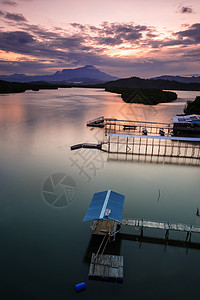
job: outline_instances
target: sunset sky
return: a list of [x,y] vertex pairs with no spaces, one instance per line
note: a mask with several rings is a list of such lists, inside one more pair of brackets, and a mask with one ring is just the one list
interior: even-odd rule
[[0,74],[24,73],[28,75],[51,74],[58,70],[69,68],[74,68],[86,65],[92,65],[109,74],[121,77],[139,76],[145,78],[161,75],[200,75],[200,0],[182,1],[166,0],[100,0],[59,0],[55,1],[47,0],[0,0]]

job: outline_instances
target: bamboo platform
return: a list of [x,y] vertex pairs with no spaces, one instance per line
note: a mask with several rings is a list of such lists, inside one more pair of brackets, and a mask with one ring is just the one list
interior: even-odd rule
[[179,223],[164,222],[150,221],[146,220],[130,219],[122,219],[122,225],[129,226],[139,227],[142,228],[153,228],[158,229],[169,230],[180,231],[190,233],[200,233],[200,226],[192,225],[191,226]]
[[107,255],[100,255],[93,253],[92,254],[91,262],[88,276],[94,279],[107,280],[121,282],[123,281],[123,256]]

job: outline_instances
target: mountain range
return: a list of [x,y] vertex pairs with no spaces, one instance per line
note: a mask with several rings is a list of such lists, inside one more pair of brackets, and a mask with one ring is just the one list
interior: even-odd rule
[[19,82],[23,83],[32,82],[48,82],[53,83],[76,84],[85,85],[103,83],[110,81],[117,80],[118,78],[119,77],[111,76],[99,70],[95,67],[91,65],[86,65],[86,66],[74,69],[63,69],[62,71],[58,71],[55,73],[51,75],[28,76],[24,74],[2,75],[0,75],[0,80],[2,80],[10,82]]
[[157,79],[155,80],[159,79],[164,80],[175,81],[185,83],[200,83],[200,76],[195,76],[187,77],[179,76],[163,75],[164,76],[160,76],[152,78],[150,79]]
[[[118,77],[112,76],[105,73],[101,71],[95,67],[91,65],[87,65],[79,68],[71,69],[64,69],[53,74],[49,75],[41,75],[29,76],[25,74],[0,75],[0,79],[9,82],[18,82],[22,83],[35,82],[40,82],[59,83],[73,85],[73,84],[78,85],[89,85],[102,84],[110,81],[114,81],[119,79]],[[196,76],[186,77],[180,76],[162,75],[164,76],[153,77],[155,78],[146,79],[150,82],[152,80],[164,80],[168,81],[168,86],[170,81],[173,87],[175,85],[171,82],[188,83],[200,83],[200,76]],[[143,84],[145,79],[142,79],[137,77],[131,77],[136,79],[138,78],[137,83],[139,83],[138,81],[143,80]],[[124,78],[126,79],[130,80],[130,78]]]

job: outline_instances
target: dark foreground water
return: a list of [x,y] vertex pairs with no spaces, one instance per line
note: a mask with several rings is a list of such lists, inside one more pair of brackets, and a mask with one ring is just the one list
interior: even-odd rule
[[[106,153],[90,150],[70,152],[70,145],[82,142],[100,141],[104,132],[100,129],[91,130],[85,126],[87,120],[103,115],[116,118],[167,122],[177,113],[181,113],[187,99],[195,99],[197,92],[178,92],[179,96],[178,100],[169,104],[161,104],[154,107],[123,103],[119,96],[99,90],[77,89],[61,89],[53,91],[27,92],[22,94],[0,95],[0,250],[1,266],[0,299],[42,300],[83,299],[120,299],[127,297],[134,299],[199,299],[200,250],[143,242],[134,239],[140,232],[125,228],[120,231],[127,234],[122,235],[111,251],[119,253],[124,256],[124,284],[109,283],[87,280],[91,252],[98,248],[98,243],[91,240],[90,224],[81,222],[95,192],[110,189],[125,195],[124,217],[135,217],[153,220],[163,220],[200,225],[200,219],[195,215],[197,206],[200,206],[200,168],[195,166],[171,165],[164,162],[158,164],[137,162],[127,162],[122,159],[112,161]],[[156,238],[164,237],[164,232],[146,229],[143,235]],[[74,290],[74,284],[86,281],[87,290],[77,295]],[[170,238],[184,240],[186,234],[178,233],[170,233]],[[68,187],[66,195],[62,187],[56,184],[60,178],[64,178],[63,185]],[[192,235],[192,241],[200,243],[200,236]],[[157,202],[159,188],[161,192],[160,200]]]

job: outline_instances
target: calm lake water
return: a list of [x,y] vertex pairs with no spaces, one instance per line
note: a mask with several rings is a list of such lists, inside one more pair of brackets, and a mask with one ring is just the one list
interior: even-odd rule
[[[0,202],[0,234],[1,244],[0,249],[1,265],[0,298],[4,300],[9,299],[43,300],[84,299],[100,299],[104,298],[121,299],[125,296],[134,299],[199,299],[200,250],[182,248],[131,240],[130,234],[137,235],[138,231],[122,227],[121,233],[128,233],[113,248],[124,257],[124,284],[108,283],[88,280],[89,260],[92,249],[99,246],[91,240],[90,224],[82,222],[94,192],[110,189],[125,195],[123,216],[200,225],[200,219],[195,215],[197,206],[200,206],[200,170],[198,166],[175,165],[163,163],[156,164],[109,159],[108,154],[92,150],[70,151],[70,145],[82,142],[96,142],[103,138],[103,129],[92,129],[85,126],[87,121],[102,115],[115,118],[164,122],[170,122],[174,115],[182,112],[187,100],[194,100],[198,92],[178,92],[178,99],[171,103],[148,106],[124,103],[119,96],[102,90],[74,88],[70,89],[49,90],[36,92],[29,91],[21,94],[0,95],[0,185],[1,189]],[[63,177],[72,188],[68,192],[68,201],[65,197],[56,202],[54,196],[58,197],[63,191],[55,185],[59,176]],[[87,289],[79,295],[74,292],[74,285],[86,281]],[[156,237],[164,237],[164,232],[145,230],[144,235]],[[170,233],[170,238],[185,240],[185,234],[178,233]],[[192,241],[200,242],[200,236],[192,234]],[[159,188],[161,192],[160,200],[157,201]]]

